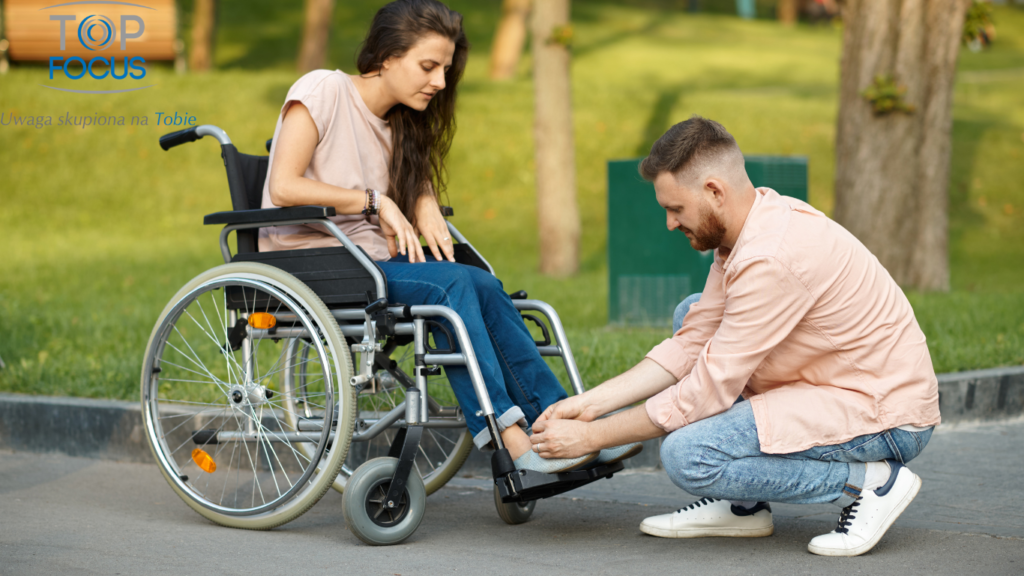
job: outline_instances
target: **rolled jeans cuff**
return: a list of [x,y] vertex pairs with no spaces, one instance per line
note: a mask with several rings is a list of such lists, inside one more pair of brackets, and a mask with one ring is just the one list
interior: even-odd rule
[[[526,422],[524,413],[520,407],[514,406],[499,417],[497,419],[497,424],[500,432],[515,424],[521,422],[524,429]],[[483,429],[474,436],[474,443],[478,449],[484,449],[492,440],[490,431],[486,425]]]
[[850,505],[860,497],[866,474],[866,464],[862,463],[849,463],[849,476],[842,490],[842,495],[831,503],[841,508],[844,508]]

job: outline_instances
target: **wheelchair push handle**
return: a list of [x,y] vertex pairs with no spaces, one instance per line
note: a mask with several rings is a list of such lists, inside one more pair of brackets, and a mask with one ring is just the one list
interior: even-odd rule
[[212,136],[223,146],[231,145],[232,143],[225,131],[218,127],[213,125],[200,125],[194,127],[170,133],[160,137],[159,142],[162,149],[166,151],[173,147],[183,144],[195,141],[206,136]]
[[166,151],[173,147],[198,140],[201,136],[197,134],[197,127],[187,129],[178,131],[163,135],[159,138],[159,142],[162,149]]

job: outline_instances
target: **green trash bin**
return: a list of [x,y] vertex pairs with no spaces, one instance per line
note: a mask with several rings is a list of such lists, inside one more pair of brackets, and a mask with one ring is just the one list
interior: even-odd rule
[[[699,252],[691,248],[685,236],[679,231],[667,231],[665,211],[656,203],[653,185],[640,177],[638,170],[639,159],[608,161],[608,243],[609,275],[609,322],[614,324],[670,326],[672,314],[677,304],[688,295],[703,290],[713,258],[712,252]],[[767,186],[780,193],[806,201],[808,188],[807,157],[789,157],[749,155],[745,157],[747,172],[755,186]]]

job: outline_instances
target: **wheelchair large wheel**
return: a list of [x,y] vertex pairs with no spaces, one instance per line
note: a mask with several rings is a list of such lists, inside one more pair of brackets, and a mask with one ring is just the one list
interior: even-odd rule
[[[147,346],[142,375],[142,408],[147,438],[159,468],[172,488],[191,508],[216,523],[237,528],[268,529],[286,523],[308,510],[330,487],[347,455],[355,419],[355,393],[349,382],[352,373],[351,358],[343,335],[327,308],[311,290],[287,272],[259,263],[232,263],[202,273],[183,287],[162,312]],[[301,408],[317,426],[296,427],[296,402],[281,385],[282,376],[291,368],[284,352],[295,338],[308,343],[310,367]]]
[[425,510],[426,495],[423,483],[418,474],[410,473],[405,489],[394,507],[388,507],[385,499],[398,463],[397,458],[375,458],[364,463],[351,475],[343,499],[343,512],[350,530],[365,543],[372,545],[390,545],[400,543],[413,534],[422,521]]
[[[472,436],[466,428],[425,428],[413,469],[422,478],[428,496],[443,487],[461,468],[473,447]],[[381,371],[378,385],[364,389],[357,395],[358,409],[357,421],[375,421],[404,401],[404,387],[386,372]],[[312,350],[307,342],[296,341],[288,352],[291,358],[287,365],[296,367],[291,376],[284,381],[287,399],[295,404],[294,409],[286,411],[286,417],[306,418],[302,401],[309,376],[307,370],[317,371],[318,366],[308,358]],[[378,437],[365,442],[354,442],[334,484],[334,489],[343,494],[350,477],[360,465],[376,458],[387,457],[398,428],[384,430]],[[428,389],[432,398],[431,416],[457,413],[457,404],[447,379],[441,375],[428,377]],[[399,368],[411,360],[412,347],[408,346],[405,350],[400,349],[393,356]]]

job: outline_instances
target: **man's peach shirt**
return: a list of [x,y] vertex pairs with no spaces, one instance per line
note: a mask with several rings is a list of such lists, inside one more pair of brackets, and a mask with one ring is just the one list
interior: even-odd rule
[[736,244],[724,262],[718,249],[701,300],[691,307],[679,332],[653,349],[647,356],[673,374],[679,382],[648,400],[645,407],[652,422],[669,432],[727,410],[741,393],[751,402],[762,452],[777,454],[798,452],[816,446],[831,445],[903,425],[930,426],[940,423],[937,382],[924,336],[905,295],[874,256],[852,234],[806,203],[760,187]]

